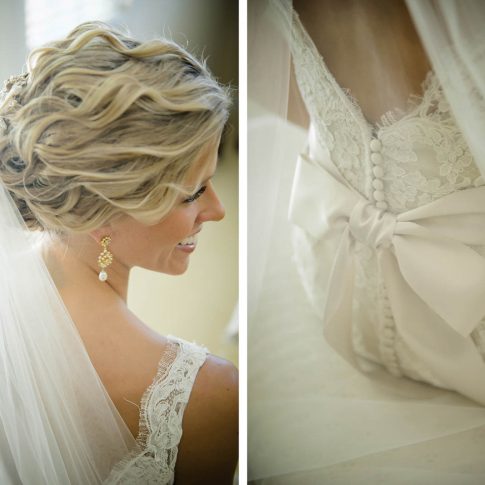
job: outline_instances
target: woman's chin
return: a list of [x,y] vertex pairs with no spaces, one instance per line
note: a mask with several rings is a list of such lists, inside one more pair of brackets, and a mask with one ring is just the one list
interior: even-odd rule
[[184,274],[188,269],[189,267],[190,262],[190,258],[188,256],[183,260],[179,260],[171,262],[171,264],[166,266],[161,272],[165,273],[166,274],[175,276]]
[[156,272],[174,276],[181,275],[185,273],[189,267],[190,263],[190,255],[192,251],[187,251],[181,250],[177,247],[169,256],[164,258],[163,260],[159,260],[155,267],[146,268]]
[[167,274],[175,276],[182,275],[187,271],[189,265],[188,264],[183,268],[179,268],[169,272]]

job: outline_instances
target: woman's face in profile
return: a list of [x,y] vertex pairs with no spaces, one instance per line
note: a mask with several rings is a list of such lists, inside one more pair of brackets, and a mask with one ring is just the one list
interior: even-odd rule
[[198,159],[194,162],[187,175],[187,185],[197,187],[193,195],[177,203],[171,211],[157,224],[148,226],[137,221],[128,215],[112,224],[112,240],[111,249],[117,260],[122,264],[130,268],[136,266],[159,272],[175,275],[184,273],[188,267],[190,255],[197,248],[197,235],[202,230],[204,221],[219,221],[224,217],[225,211],[213,187],[211,179],[215,172],[217,165],[218,148],[220,140],[219,135],[203,149]]

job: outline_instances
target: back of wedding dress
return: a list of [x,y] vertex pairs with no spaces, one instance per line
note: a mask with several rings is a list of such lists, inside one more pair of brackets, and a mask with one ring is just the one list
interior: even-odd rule
[[[319,314],[325,319],[327,286],[332,285],[332,265],[336,254],[319,248],[320,239],[332,240],[332,228],[315,238],[318,215],[309,221],[309,204],[317,206],[320,200],[328,205],[318,193],[315,198],[310,198],[308,186],[322,173],[319,192],[332,190],[325,180],[326,169],[318,170],[326,158],[331,170],[334,166],[342,177],[342,186],[348,184],[369,206],[364,218],[376,218],[369,231],[367,220],[358,220],[355,211],[349,213],[355,276],[352,301],[352,345],[355,352],[368,360],[382,364],[395,376],[404,375],[463,393],[485,404],[485,382],[482,378],[474,379],[467,390],[457,384],[470,378],[467,374],[485,375],[485,369],[480,352],[483,348],[482,336],[484,325],[467,312],[473,305],[478,308],[478,317],[483,320],[484,307],[469,297],[473,294],[482,301],[481,294],[464,284],[460,289],[454,284],[449,294],[445,294],[447,281],[456,279],[455,269],[466,268],[466,255],[460,262],[461,251],[452,247],[450,256],[458,261],[448,268],[438,256],[446,238],[459,242],[465,217],[468,224],[481,225],[485,220],[483,214],[473,221],[470,216],[485,199],[482,186],[484,182],[451,112],[435,75],[431,70],[423,83],[423,96],[410,96],[407,111],[396,114],[391,110],[375,125],[367,121],[357,103],[337,84],[295,12],[292,51],[296,75],[311,121],[308,156],[317,167],[307,180],[303,179],[309,168],[303,159],[297,168],[298,176],[293,188],[291,218],[302,230],[297,233],[296,251],[305,285]],[[425,280],[421,274],[416,275],[416,283],[409,275],[411,269],[399,252],[395,236],[391,236],[390,251],[400,267],[395,269],[404,275],[401,285],[409,286],[414,296],[406,299],[402,293],[392,298],[391,292],[396,284],[387,277],[382,244],[369,234],[387,218],[390,232],[400,234],[396,222],[403,220],[432,232],[423,236],[429,245],[435,240],[436,264],[442,270],[441,290],[473,327],[466,350],[458,332],[447,334],[447,309],[435,308],[436,302],[426,295]],[[442,352],[455,353],[454,368],[460,368],[455,380],[447,380],[453,369],[445,368],[437,355]],[[433,333],[426,343],[426,335],[420,335],[420,349],[406,333],[418,335],[417,325],[433,325]],[[484,233],[478,229],[473,242],[475,251],[485,254]],[[458,364],[459,352],[477,354],[477,361]],[[418,308],[422,301],[438,313],[440,320],[432,323],[433,315]],[[469,283],[475,286],[485,283],[483,270],[479,277]],[[413,245],[413,258],[419,261],[420,246]],[[426,225],[424,220],[439,216],[440,222]],[[474,263],[484,268],[483,258],[476,257]],[[460,221],[452,221],[458,209],[460,213]],[[471,209],[463,211],[457,207],[460,203]],[[424,209],[423,214],[416,216],[416,208]],[[410,316],[410,305],[415,308],[414,316]],[[404,304],[404,314],[396,314]],[[431,277],[430,285],[438,285]]]
[[[268,483],[441,483],[482,483],[485,475],[482,456],[485,413],[482,407],[444,388],[455,390],[484,403],[482,313],[480,301],[483,278],[461,286],[453,283],[468,266],[460,265],[462,251],[480,266],[485,242],[478,222],[483,222],[483,180],[455,121],[434,71],[425,78],[420,96],[410,96],[406,109],[393,110],[376,122],[369,121],[351,92],[338,84],[297,15],[290,11],[291,53],[299,88],[311,121],[309,132],[277,121],[255,97],[250,105],[250,164],[266,163],[270,149],[262,144],[271,138],[261,132],[267,127],[276,126],[281,173],[271,227],[271,255],[263,269],[262,290],[249,323],[249,460],[252,479]],[[464,238],[459,252],[440,252],[440,243],[429,251],[416,243],[415,225],[424,225],[426,233],[439,231],[435,241]],[[437,268],[451,269],[445,280],[441,271],[423,278],[435,282],[419,292],[421,277],[436,252]],[[443,284],[442,300],[456,299],[445,309],[437,307],[441,317],[428,317]],[[331,345],[356,367],[351,367],[324,342],[321,334],[324,326]],[[451,315],[451,304],[464,305],[463,319]],[[403,229],[414,231],[411,243],[396,240],[410,238]],[[470,235],[467,226],[472,220],[477,234]],[[457,264],[442,256],[457,255]],[[465,293],[466,304],[455,296]],[[286,220],[289,205],[291,224]],[[378,95],[385,97],[385,85]]]

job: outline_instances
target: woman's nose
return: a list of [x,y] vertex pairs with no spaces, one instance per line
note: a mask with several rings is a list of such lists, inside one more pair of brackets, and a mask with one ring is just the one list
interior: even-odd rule
[[222,203],[217,195],[211,182],[208,187],[205,195],[207,196],[205,199],[206,204],[205,205],[200,216],[203,220],[208,221],[219,221],[224,218],[225,214],[225,209]]

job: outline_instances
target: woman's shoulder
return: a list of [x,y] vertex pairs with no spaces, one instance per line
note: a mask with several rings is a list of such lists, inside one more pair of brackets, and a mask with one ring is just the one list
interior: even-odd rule
[[176,477],[183,483],[232,483],[232,478],[237,461],[238,451],[238,372],[234,364],[220,357],[208,354],[195,379],[189,400],[185,411],[183,425],[183,434],[179,447],[179,453],[176,470]]
[[[128,334],[122,337],[125,346],[129,336],[130,352],[121,352],[125,355],[116,359],[119,364],[112,389],[118,389],[114,396],[118,408],[132,431],[137,433],[138,449],[125,461],[117,467],[116,476],[130,477],[140,468],[147,474],[175,474],[176,480],[185,483],[231,483],[237,458],[238,400],[237,369],[228,361],[208,353],[204,347],[173,336],[163,336],[147,327],[138,320],[131,320]],[[121,324],[119,328],[122,334],[125,325]],[[139,429],[136,422],[139,418]]]
[[[155,461],[175,474],[176,480],[182,483],[231,483],[237,461],[238,429],[238,374],[234,365],[226,360],[211,354],[203,347],[172,336],[166,337],[154,337],[155,346],[159,345],[160,353],[157,371],[150,386],[145,391],[140,402],[140,424],[138,442],[141,446],[138,459],[146,461],[146,449],[151,450],[150,454],[156,454]],[[153,368],[153,363],[145,368]]]
[[[76,319],[78,327],[97,372],[121,415],[133,434],[142,445],[158,436],[169,437],[169,442],[162,444],[150,443],[151,447],[162,455],[168,447],[179,452],[166,455],[176,457],[175,471],[177,479],[183,483],[230,483],[237,458],[238,398],[237,370],[233,364],[219,357],[209,354],[205,348],[176,337],[162,336],[121,305],[104,303],[88,318],[87,312],[81,312]],[[139,450],[142,459],[145,452]]]

